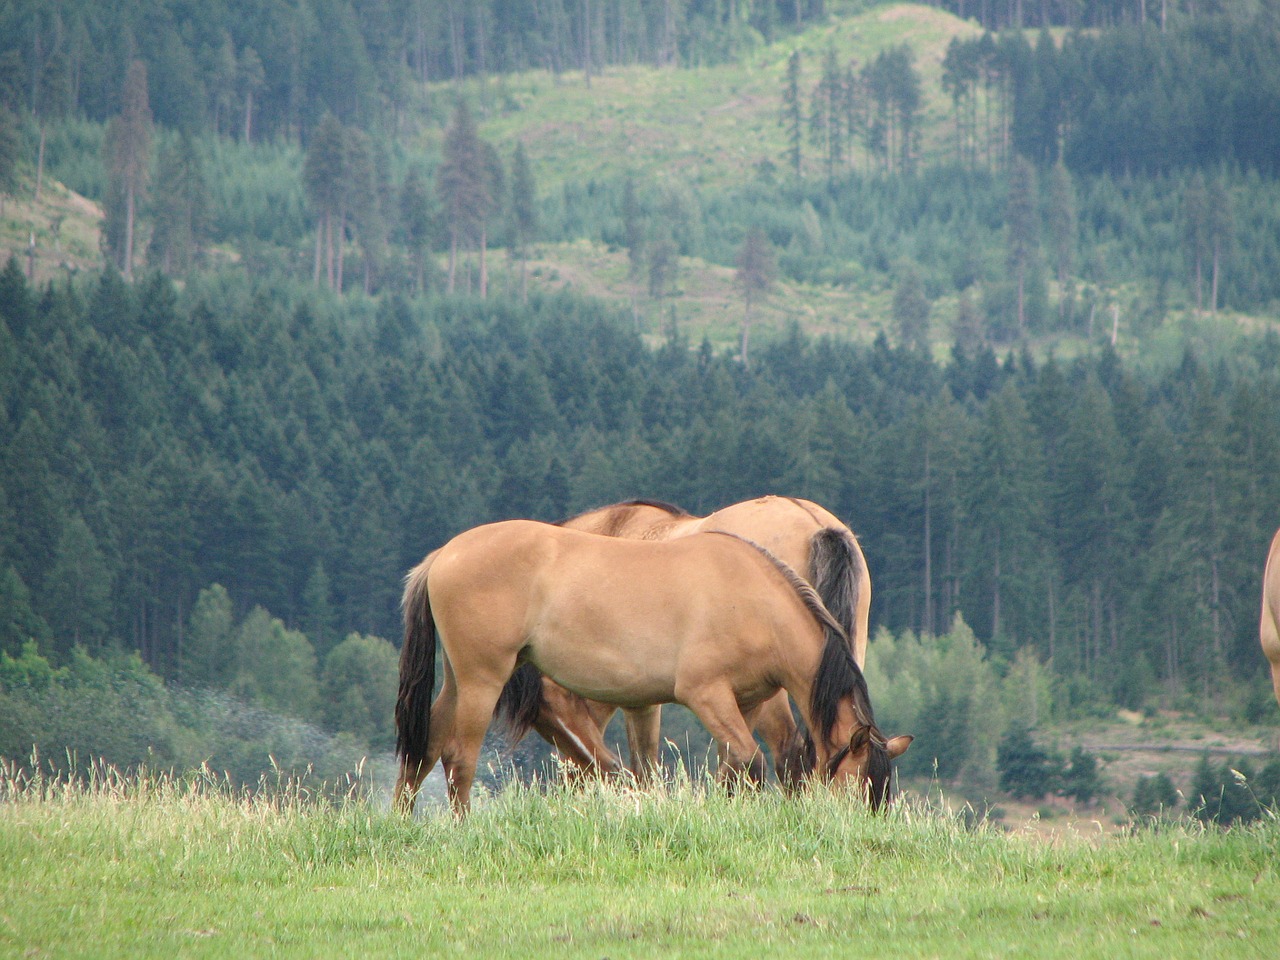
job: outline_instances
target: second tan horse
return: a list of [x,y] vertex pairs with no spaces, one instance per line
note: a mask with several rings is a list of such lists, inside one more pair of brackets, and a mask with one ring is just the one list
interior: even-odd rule
[[[439,759],[444,764],[451,805],[461,815],[468,807],[479,749],[501,691],[519,664],[527,662],[578,696],[635,709],[668,702],[683,703],[706,725],[730,770],[741,775],[758,755],[750,724],[762,705],[783,689],[793,697],[812,736],[815,768],[824,778],[864,791],[874,809],[889,801],[890,761],[908,748],[911,737],[884,738],[877,729],[865,682],[841,629],[810,586],[764,550],[733,536],[708,532],[655,543],[601,537],[530,521],[508,521],[475,528],[454,538],[408,574],[403,604],[405,628],[396,711],[399,776],[395,793],[398,808],[409,811],[422,780]],[[437,643],[444,648],[444,682],[432,703]]]
[[[786,497],[768,496],[728,506],[702,518],[668,504],[649,500],[633,500],[596,509],[564,521],[560,526],[612,537],[647,540],[671,540],[703,532],[728,532],[760,545],[808,580],[850,640],[852,656],[859,667],[865,663],[871,590],[865,559],[854,535],[838,518],[813,501]],[[515,741],[533,728],[580,769],[618,772],[623,765],[605,742],[602,734],[617,707],[581,698],[525,666],[512,679],[499,702],[499,716]],[[770,750],[780,779],[791,782],[798,772],[794,767],[797,731],[787,696],[783,691],[759,710],[754,727]],[[633,773],[644,782],[658,765],[660,742],[660,707],[624,710]]]
[[1269,662],[1276,700],[1280,704],[1280,529],[1272,540],[1264,572],[1260,629],[1261,646]]

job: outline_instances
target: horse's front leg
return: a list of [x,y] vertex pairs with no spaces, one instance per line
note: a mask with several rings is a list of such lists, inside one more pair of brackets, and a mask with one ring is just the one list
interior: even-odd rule
[[[718,776],[731,790],[743,782],[755,786],[764,782],[765,774],[764,757],[752,734],[750,725],[740,708],[732,688],[727,683],[683,691],[677,686],[677,699],[694,713],[704,725],[717,745],[720,760]],[[755,710],[749,712],[754,717]]]

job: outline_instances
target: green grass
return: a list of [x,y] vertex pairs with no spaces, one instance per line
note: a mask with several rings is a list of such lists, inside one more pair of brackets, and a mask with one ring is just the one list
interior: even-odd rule
[[686,782],[650,795],[607,787],[508,790],[483,800],[463,824],[433,807],[410,823],[357,798],[330,805],[295,787],[268,798],[237,795],[206,781],[107,777],[91,787],[18,784],[10,777],[0,807],[0,953],[12,956],[384,956],[464,951],[470,956],[821,956],[1070,957],[1267,956],[1280,938],[1277,823],[1222,833],[1185,825],[1108,837],[1086,824],[1051,838],[972,827],[915,801],[901,804],[887,817],[871,817],[857,803],[821,790],[793,800],[768,792],[734,798]]

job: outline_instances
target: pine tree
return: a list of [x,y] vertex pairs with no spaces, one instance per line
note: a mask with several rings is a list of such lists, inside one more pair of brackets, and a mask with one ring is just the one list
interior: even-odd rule
[[17,171],[21,150],[21,142],[18,116],[7,106],[0,102],[0,216],[4,213],[3,198],[13,193],[18,183]]
[[405,241],[411,256],[414,272],[414,291],[420,295],[424,290],[426,259],[435,231],[435,217],[430,198],[418,167],[414,166],[407,173],[400,195],[400,211]]
[[785,85],[783,91],[783,103],[781,121],[788,145],[787,160],[796,177],[802,176],[803,110],[800,85],[801,81],[801,54],[797,48],[791,55],[788,61]]
[[537,228],[536,205],[536,190],[526,151],[523,142],[518,142],[512,160],[511,186],[512,202],[512,248],[520,262],[520,283],[521,301],[527,303],[528,296],[527,275],[528,245]]
[[1069,286],[1076,239],[1076,199],[1071,174],[1060,160],[1052,169],[1050,176],[1049,193],[1048,228],[1059,289],[1059,317],[1065,321],[1069,295]]
[[752,316],[752,308],[758,298],[766,296],[772,287],[776,276],[776,260],[773,249],[763,230],[758,227],[751,227],[738,253],[736,279],[742,290],[744,298],[744,314],[741,332],[739,357],[744,366],[748,365],[748,342]]
[[157,186],[153,200],[154,226],[148,249],[148,260],[166,273],[184,273],[190,269],[199,252],[206,228],[209,201],[201,163],[192,139],[184,133],[161,150],[157,174]]
[[926,295],[923,282],[915,265],[908,263],[900,269],[892,303],[892,316],[898,328],[901,345],[924,352],[928,351],[930,346],[929,325],[930,303]]
[[810,123],[810,135],[821,151],[826,168],[828,183],[834,182],[837,169],[845,153],[846,128],[845,124],[847,113],[843,108],[844,92],[843,88],[844,76],[839,67],[834,49],[830,47],[824,56],[822,74],[811,98]]
[[1011,173],[1005,214],[1007,251],[1007,262],[1017,289],[1017,318],[1019,334],[1024,337],[1027,333],[1026,314],[1026,283],[1038,246],[1038,227],[1036,211],[1035,171],[1030,162],[1020,155],[1015,159]]
[[335,238],[341,243],[343,199],[344,184],[346,179],[346,138],[342,125],[333,114],[325,112],[308,147],[303,170],[303,182],[309,205],[316,220],[317,236],[313,280],[319,285],[323,265],[326,284],[331,289],[335,287]]
[[460,98],[445,136],[443,160],[437,174],[437,187],[442,213],[450,236],[450,249],[447,291],[453,294],[455,287],[458,250],[460,245],[480,237],[492,203],[487,159],[473,119],[465,101]]
[[1187,256],[1192,268],[1192,288],[1194,293],[1197,311],[1202,310],[1204,304],[1203,287],[1205,265],[1211,246],[1210,214],[1208,193],[1202,173],[1195,171],[1183,191],[1182,208],[1183,235]]
[[121,112],[109,122],[104,140],[105,159],[110,181],[108,196],[110,203],[118,207],[115,216],[123,218],[120,237],[109,236],[117,267],[126,280],[132,277],[137,207],[145,195],[149,177],[151,118],[148,100],[146,67],[137,59],[129,65],[124,86]]

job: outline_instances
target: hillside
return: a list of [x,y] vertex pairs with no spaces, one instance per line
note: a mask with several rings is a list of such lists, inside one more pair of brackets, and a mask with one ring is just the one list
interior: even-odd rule
[[[482,136],[507,163],[517,142],[526,148],[536,181],[539,230],[532,249],[532,290],[570,290],[608,303],[654,343],[675,327],[694,344],[706,336],[717,349],[736,347],[745,307],[733,264],[748,229],[763,226],[778,258],[777,282],[754,307],[752,338],[765,343],[795,324],[808,333],[869,341],[882,331],[894,340],[893,295],[907,270],[919,273],[929,305],[924,338],[939,358],[966,332],[956,321],[962,291],[980,318],[969,345],[991,342],[1000,350],[1026,341],[1038,355],[1072,356],[1108,340],[1123,354],[1176,359],[1188,344],[1215,354],[1238,336],[1276,328],[1275,221],[1280,214],[1280,188],[1270,179],[1228,173],[1223,195],[1234,208],[1218,311],[1197,308],[1184,237],[1186,177],[1074,178],[1077,224],[1065,285],[1053,273],[1047,171],[1040,172],[1041,241],[1030,267],[1033,317],[1025,325],[1014,319],[1005,224],[1008,178],[990,156],[972,170],[956,164],[956,107],[942,83],[942,61],[952,40],[976,41],[981,29],[938,8],[893,3],[851,13],[846,6],[819,23],[724,63],[686,68],[610,65],[597,72],[539,70],[418,85],[385,138],[389,197],[412,167],[434,176],[451,108],[460,91],[475,107]],[[921,93],[912,170],[886,174],[863,134],[853,138],[842,172],[829,184],[815,139],[805,135],[800,180],[787,169],[787,133],[780,119],[788,58],[801,53],[800,96],[809,104],[828,52],[856,73],[899,45],[909,46]],[[219,136],[202,140],[216,236],[205,238],[205,266],[241,263],[251,272],[283,270],[309,281],[314,247],[313,220],[301,186],[304,155],[297,146]],[[37,281],[98,268],[101,206],[59,188],[51,168],[42,204],[32,205],[30,170],[0,217],[0,260],[16,254],[25,268],[33,235]],[[623,183],[634,182],[649,243],[666,230],[680,247],[677,271],[659,294],[650,297],[644,272],[632,277],[623,238]],[[93,195],[103,181],[99,157],[83,155],[91,138],[69,138],[61,153],[66,180]],[[396,202],[387,200],[391,258],[378,266],[380,291],[408,291],[412,272],[399,242]],[[498,292],[515,291],[503,213],[489,235]],[[975,123],[994,124],[1004,107],[990,85],[976,85],[971,106]],[[437,290],[447,261],[445,227],[438,223],[433,244]],[[348,237],[349,278],[360,276],[361,245],[353,230]],[[145,241],[153,214],[143,207],[139,236]]]
[[26,180],[14,196],[5,198],[0,206],[0,265],[13,256],[18,258],[24,271],[38,283],[101,269],[100,231],[103,215],[101,207],[47,176],[43,181],[40,202],[34,199],[34,180]]
[[[893,4],[831,21],[757,50],[739,63],[680,70],[636,66],[610,68],[586,84],[580,71],[554,77],[545,71],[491,79],[477,95],[491,110],[481,131],[499,144],[522,140],[546,188],[623,175],[677,180],[693,188],[721,187],[750,179],[761,164],[783,165],[786,143],[779,115],[788,59],[794,50],[802,54],[802,89],[806,97],[817,80],[823,55],[833,49],[840,63],[863,67],[882,51],[905,43],[911,46],[924,87],[924,160],[944,150],[947,101],[940,85],[942,61],[951,38],[978,36],[979,28],[940,9],[914,4]],[[436,87],[432,96],[447,99],[450,88]],[[818,173],[818,161],[810,160],[805,173]],[[429,145],[440,130],[426,134]]]

